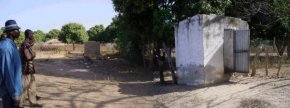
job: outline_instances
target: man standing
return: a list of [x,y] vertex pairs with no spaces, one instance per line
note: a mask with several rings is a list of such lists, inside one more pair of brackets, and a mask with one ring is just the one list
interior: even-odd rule
[[0,45],[0,97],[2,98],[3,104],[3,108],[19,108],[19,99],[22,92],[22,69],[21,62],[18,50],[14,40],[18,38],[20,34],[19,28],[20,29],[15,20],[9,20],[5,22],[4,34],[5,33],[7,37],[5,37],[1,40]]
[[24,41],[19,48],[22,65],[23,83],[23,92],[21,96],[21,106],[23,103],[27,96],[28,97],[29,105],[32,107],[42,107],[42,105],[41,104],[37,104],[37,102],[36,101],[40,98],[36,94],[35,77],[34,76],[35,72],[34,65],[33,61],[36,55],[32,48],[32,47],[34,44],[34,40],[33,33],[31,30],[27,29],[26,31],[25,29],[25,39]]

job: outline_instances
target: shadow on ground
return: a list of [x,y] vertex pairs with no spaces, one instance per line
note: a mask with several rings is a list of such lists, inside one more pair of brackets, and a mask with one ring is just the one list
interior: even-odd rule
[[[45,95],[43,99],[47,101],[65,101],[70,102],[69,107],[76,108],[82,106],[80,103],[84,103],[95,104],[97,108],[103,107],[107,107],[109,105],[117,103],[122,104],[123,100],[124,101],[129,101],[142,100],[139,104],[148,105],[149,107],[154,106],[155,102],[152,96],[174,92],[180,92],[193,90],[196,88],[184,86],[179,86],[168,83],[167,85],[161,84],[154,82],[151,71],[141,67],[129,63],[122,59],[118,58],[114,58],[96,59],[91,63],[86,62],[81,58],[64,58],[60,59],[39,59],[35,60],[35,67],[38,74],[46,76],[50,76],[62,78],[69,78],[79,80],[82,82],[70,82],[74,85],[64,82],[57,81],[53,82],[49,81],[51,79],[42,79],[46,81],[37,86],[40,88],[46,88],[39,91]],[[112,96],[105,91],[107,86],[116,86],[118,89],[110,94],[117,92],[122,96]],[[106,98],[111,98],[107,100],[102,100],[86,99],[85,95],[89,94],[98,94],[97,98],[103,97]],[[127,105],[129,107],[139,107],[138,104],[134,102],[130,104],[136,104],[137,106],[133,106]],[[47,93],[46,89],[51,89],[55,91],[53,92]],[[66,107],[62,106],[56,105],[52,107]],[[81,83],[86,85],[77,85],[77,83]],[[66,94],[72,94],[68,98]],[[63,97],[63,99],[56,98],[58,97]],[[93,82],[95,81],[101,81],[99,82]],[[128,103],[124,103],[124,106]]]

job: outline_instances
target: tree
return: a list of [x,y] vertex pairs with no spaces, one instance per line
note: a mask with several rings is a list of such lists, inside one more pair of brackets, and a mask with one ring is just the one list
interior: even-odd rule
[[[137,58],[144,58],[144,52],[151,50],[147,47],[153,44],[154,49],[160,49],[162,45],[160,43],[164,42],[170,47],[174,47],[174,25],[180,21],[187,18],[197,14],[203,14],[210,13],[223,14],[227,6],[231,4],[230,0],[112,0],[116,11],[119,12],[119,17],[125,25],[128,29],[127,35],[122,38],[128,42],[123,42],[132,44],[130,49],[136,49],[130,51],[136,52]],[[121,42],[122,39],[117,38]],[[133,54],[132,53],[127,54]]]
[[86,31],[84,26],[80,24],[76,23],[70,23],[66,24],[62,27],[61,32],[59,38],[62,41],[66,43],[84,43],[82,42],[88,41],[89,36],[88,35]]
[[132,61],[134,61],[139,60],[135,58],[138,53],[136,52],[138,48],[135,48],[139,46],[137,45],[133,46],[134,42],[132,42],[134,37],[137,37],[137,35],[133,35],[135,34],[129,29],[128,25],[126,25],[124,21],[123,19],[122,21],[120,16],[116,16],[111,20],[113,20],[111,24],[107,27],[105,31],[105,35],[107,38],[108,42],[114,42],[116,43],[121,55],[128,59]]
[[125,46],[121,46],[126,48],[120,48],[123,49],[122,54],[130,59],[140,63],[142,63],[141,61],[143,60],[144,56],[144,52],[146,49],[146,44],[147,46],[150,42],[151,41],[147,39],[151,39],[152,35],[152,29],[153,25],[152,21],[153,13],[153,1],[155,0],[112,0],[116,11],[119,12],[119,18],[122,22],[123,30],[126,30],[126,35],[120,35],[119,39],[119,43]]
[[146,46],[154,44],[154,49],[161,49],[161,43],[164,42],[170,47],[174,47],[174,26],[180,21],[197,14],[214,14],[230,16],[241,18],[249,22],[251,33],[251,39],[257,38],[270,39],[276,38],[276,45],[280,54],[282,54],[286,45],[290,39],[290,0],[137,0],[112,0],[114,5],[115,10],[119,13],[119,23],[117,40],[120,45],[122,44],[121,48],[124,52],[129,51],[125,55],[135,54],[138,58],[142,58],[142,54],[147,50]]
[[94,41],[101,41],[100,36],[100,35],[104,30],[104,29],[103,25],[97,25],[95,26],[90,28],[87,32],[89,36],[89,40]]
[[61,31],[57,29],[53,29],[51,30],[47,33],[45,37],[45,41],[52,39],[58,39],[59,36]]
[[2,27],[0,30],[0,34],[2,34],[4,31]]
[[211,13],[221,15],[223,15],[227,7],[231,5],[231,1],[229,0],[164,0],[160,3],[162,7],[161,9],[164,8],[164,4],[166,7],[167,2],[171,1],[172,3],[173,1],[172,10],[171,10],[173,13],[175,18],[174,19],[178,22],[189,17],[193,16],[197,14],[207,14]]
[[[280,56],[282,56],[285,50],[286,46],[290,47],[290,11],[290,1],[288,0],[273,0],[272,7],[273,11],[272,13],[274,17],[273,19],[277,20],[272,22],[276,22],[277,23],[272,25],[270,30],[268,30],[268,33],[275,37],[274,40],[276,44],[277,45],[275,45]],[[276,40],[277,37],[277,42]]]
[[282,55],[290,39],[290,7],[290,1],[288,0],[248,0],[248,2],[244,2],[244,0],[232,0],[233,5],[231,5],[226,13],[226,15],[237,17],[239,17],[249,22],[251,33],[251,38],[254,39],[258,39],[256,38],[263,39],[274,40],[277,42],[274,42],[280,55]]
[[36,43],[37,42],[43,42],[45,38],[45,33],[43,31],[39,30],[35,31],[34,30],[33,35]]
[[100,36],[104,43],[105,42],[114,42],[114,41],[116,38],[118,34],[116,33],[118,33],[117,29],[118,29],[114,24],[114,20],[113,23],[110,24],[105,30],[105,31],[100,34],[102,36]]
[[113,20],[110,25],[108,25],[104,31],[100,33],[99,40],[102,42],[116,42],[117,37],[121,34],[119,33],[122,32],[122,29],[118,28],[120,27],[120,23],[119,19],[121,19],[117,16],[115,16],[115,17],[111,19]]

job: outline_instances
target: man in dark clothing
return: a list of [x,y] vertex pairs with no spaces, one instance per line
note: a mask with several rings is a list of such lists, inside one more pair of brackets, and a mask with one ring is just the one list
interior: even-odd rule
[[165,83],[164,77],[163,72],[164,74],[164,66],[165,56],[164,52],[162,56],[160,53],[161,51],[157,49],[154,49],[153,52],[153,56],[154,54],[153,59],[154,67],[154,71],[159,71],[160,83]]
[[3,104],[3,108],[19,108],[20,96],[22,92],[22,69],[21,62],[18,50],[14,40],[18,38],[20,34],[19,28],[15,20],[8,20],[7,22],[6,20],[4,32],[5,33],[7,37],[4,36],[0,43],[0,97],[2,98]]
[[34,64],[33,61],[36,55],[32,48],[34,44],[34,40],[33,33],[31,30],[27,29],[26,31],[25,29],[25,39],[24,41],[19,48],[22,65],[23,83],[23,92],[21,96],[21,100],[20,104],[23,105],[25,99],[28,97],[28,101],[30,106],[33,107],[42,107],[42,105],[37,103],[36,101],[38,100],[39,96],[36,95],[36,91],[35,78],[34,74],[35,74]]

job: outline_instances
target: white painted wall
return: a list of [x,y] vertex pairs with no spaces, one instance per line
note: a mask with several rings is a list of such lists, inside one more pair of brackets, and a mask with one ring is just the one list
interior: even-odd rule
[[200,16],[195,16],[187,20],[185,20],[179,23],[179,26],[175,27],[175,36],[176,55],[178,58],[177,60],[176,58],[176,63],[177,67],[182,66],[180,65],[185,66],[191,64],[202,65],[203,63],[203,39],[201,36],[202,34],[202,26],[198,22]]
[[[196,73],[192,72],[196,69],[195,67],[202,65],[203,65],[203,38],[200,36],[202,35],[201,16],[195,16],[183,21],[179,23],[179,25],[175,27],[175,36],[176,56],[179,59],[176,59],[177,72],[178,71],[176,75],[179,79],[179,83],[183,84],[194,85],[199,85],[203,79],[201,73]],[[196,72],[200,72],[199,68],[198,70],[197,68]]]
[[[219,48],[223,46],[223,25],[219,22],[221,21],[215,21],[217,22],[211,21],[216,17],[212,15],[206,16],[207,15],[203,15],[203,36],[204,56],[204,64],[208,64],[208,63],[213,56],[214,53],[218,51],[218,47]],[[204,23],[210,23],[208,22],[212,23],[207,25]],[[222,55],[219,56],[222,57]]]

